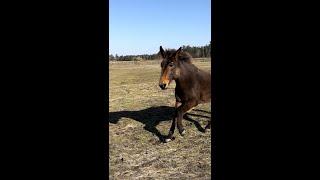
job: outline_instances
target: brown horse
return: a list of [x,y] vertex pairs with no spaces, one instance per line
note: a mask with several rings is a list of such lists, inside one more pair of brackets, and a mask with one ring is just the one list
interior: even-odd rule
[[[211,73],[201,70],[191,63],[192,58],[190,54],[181,50],[181,46],[177,51],[173,50],[168,50],[164,51],[161,45],[160,47],[160,54],[162,58],[161,67],[161,74],[160,78],[159,85],[162,90],[166,89],[173,79],[176,83],[175,93],[176,101],[175,107],[176,109],[172,124],[170,129],[169,134],[165,140],[165,142],[169,142],[173,137],[176,124],[179,132],[182,136],[185,134],[185,129],[183,128],[182,121],[184,114],[191,109],[199,104],[211,102]],[[204,130],[210,129],[211,123],[211,119],[206,126]],[[180,106],[178,105],[180,102]]]

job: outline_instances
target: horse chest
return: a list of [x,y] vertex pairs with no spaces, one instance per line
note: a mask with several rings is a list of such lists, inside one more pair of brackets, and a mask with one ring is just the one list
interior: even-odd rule
[[176,101],[180,102],[184,102],[186,101],[188,96],[187,95],[185,91],[181,87],[177,86],[175,90],[175,93]]
[[179,102],[185,102],[189,100],[189,99],[193,99],[195,96],[193,95],[195,94],[191,92],[193,92],[190,88],[188,91],[184,91],[178,88],[176,88],[175,93],[176,101]]

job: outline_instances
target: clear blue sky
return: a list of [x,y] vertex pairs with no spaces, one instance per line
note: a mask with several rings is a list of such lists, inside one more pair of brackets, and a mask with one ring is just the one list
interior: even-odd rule
[[152,54],[159,52],[159,46],[161,45],[165,48],[172,48],[176,49],[183,45],[198,46],[203,46],[210,43],[211,37],[211,0],[109,0],[109,54],[127,55]]

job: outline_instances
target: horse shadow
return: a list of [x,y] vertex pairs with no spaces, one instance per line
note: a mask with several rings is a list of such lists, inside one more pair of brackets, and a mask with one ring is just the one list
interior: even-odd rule
[[[163,142],[164,140],[167,136],[160,133],[158,129],[156,128],[159,123],[163,121],[171,121],[175,112],[175,108],[174,107],[164,106],[160,106],[156,107],[150,107],[146,109],[135,111],[127,111],[109,112],[109,116],[105,118],[108,119],[109,123],[117,124],[121,118],[129,118],[144,124],[144,129],[150,132],[155,135],[159,138],[159,140]],[[189,117],[189,115],[196,116],[211,118],[207,116],[198,115],[196,114],[186,113],[184,117],[184,119],[190,122],[194,123],[198,130],[202,132],[206,132],[205,131],[198,122]],[[107,122],[105,119],[105,123],[108,123]]]

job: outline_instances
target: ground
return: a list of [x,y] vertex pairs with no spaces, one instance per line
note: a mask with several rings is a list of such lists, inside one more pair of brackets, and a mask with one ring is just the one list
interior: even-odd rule
[[[211,116],[210,103],[197,106],[194,110],[190,111],[183,121],[183,124],[186,130],[186,134],[183,138],[176,129],[174,136],[176,139],[168,143],[163,143],[159,140],[163,135],[167,135],[171,125],[175,102],[174,93],[175,84],[172,82],[167,90],[161,90],[158,85],[160,74],[160,61],[156,60],[152,61],[126,62],[113,62],[109,63],[109,122],[107,122],[109,129],[109,179],[211,179],[211,131],[205,133],[201,132]],[[211,63],[210,59],[196,59],[193,64],[204,70],[210,71]]]

